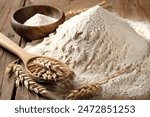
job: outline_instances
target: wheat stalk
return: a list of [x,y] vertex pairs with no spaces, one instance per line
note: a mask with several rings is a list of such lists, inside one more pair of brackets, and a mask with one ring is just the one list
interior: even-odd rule
[[[68,99],[88,99],[92,97],[98,92],[100,92],[102,88],[101,85],[106,83],[110,80],[126,72],[133,71],[133,69],[136,67],[131,64],[129,65],[128,65],[121,69],[113,73],[109,76],[104,78],[97,83],[85,86],[82,86],[81,88],[70,91],[72,92],[65,98]],[[7,72],[11,73],[14,72],[16,77],[16,85],[19,86],[21,82],[22,83],[23,83],[27,89],[28,89],[35,92],[36,94],[40,94],[49,99],[60,99],[56,97],[53,93],[48,91],[40,85],[33,81],[33,80],[29,75],[24,72],[22,66],[18,65],[14,63],[13,63],[9,65],[7,69]]]
[[[66,20],[67,20],[74,16],[78,15],[83,12],[89,9],[87,8],[83,8],[85,9],[82,9],[75,11],[74,10],[70,11],[65,14]],[[98,5],[104,8],[108,8],[112,6],[112,4],[107,3],[105,0],[97,4]]]
[[66,20],[70,19],[70,18],[83,12],[87,10],[87,8],[85,8],[80,10],[74,11],[70,11],[65,14]]
[[7,73],[14,73],[16,80],[15,84],[16,84],[17,87],[21,85],[19,84],[24,84],[25,87],[29,90],[37,94],[39,94],[49,99],[59,99],[61,98],[57,96],[52,92],[48,91],[42,86],[34,81],[33,80],[30,76],[31,75],[29,75],[23,70],[22,66],[14,63],[11,63],[7,68]]
[[67,97],[67,99],[73,99],[71,100],[78,99],[88,99],[96,94],[96,92],[100,91],[101,89],[100,85],[98,84],[90,84],[92,85],[84,86],[76,90],[71,91],[71,92]]
[[43,58],[37,58],[31,62],[28,66],[28,68],[31,73],[34,73],[32,74],[38,77],[34,80],[41,81],[39,80],[47,82],[54,81],[57,83],[60,82],[66,82],[70,80],[73,80],[73,72],[69,70],[70,69],[59,62],[55,60],[50,59],[42,57]]
[[93,96],[99,91],[101,91],[102,88],[101,85],[106,83],[110,80],[126,72],[127,72],[130,68],[132,72],[133,70],[135,67],[135,65],[134,67],[131,63],[130,65],[128,65],[112,74],[109,76],[102,79],[104,80],[100,80],[98,83],[89,85],[88,86],[84,86],[78,89],[74,90],[70,91],[72,92],[67,96],[67,99],[74,99],[72,100],[77,99],[88,99]]

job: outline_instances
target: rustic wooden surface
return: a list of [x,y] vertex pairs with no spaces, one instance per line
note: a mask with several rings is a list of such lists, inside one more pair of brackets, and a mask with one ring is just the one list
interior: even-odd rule
[[150,0],[111,0],[113,5],[113,10],[119,14],[120,15],[127,18],[139,20],[144,21],[142,20],[149,21],[150,19]]
[[[0,31],[10,38],[13,40],[11,41],[13,41],[19,45],[20,45],[20,37],[15,34],[10,25],[10,19],[11,15],[13,12],[14,11],[19,8],[23,6],[24,4],[24,0],[16,0],[14,3],[14,0],[0,0]],[[9,78],[7,74],[3,73],[5,72],[5,68],[10,62],[15,60],[16,58],[16,57],[8,52],[1,48],[0,49],[0,99],[10,99],[14,98],[14,79]]]
[[[13,12],[19,8],[25,6],[37,4],[41,4],[52,5],[56,6],[62,9],[65,13],[71,10],[79,10],[84,8],[88,8],[93,6],[99,3],[104,0],[14,0],[0,0],[0,32],[4,33],[7,36],[18,45],[23,46],[25,45],[25,41],[18,36],[12,29],[10,25],[10,18]],[[10,53],[0,47],[0,99],[7,100],[11,100],[11,99],[15,100],[32,99],[45,99],[41,97],[36,96],[38,95],[33,94],[26,89],[22,87],[16,89],[16,88],[14,84],[14,79],[13,77],[9,77],[5,72],[5,69],[8,64],[13,61],[17,59],[17,57]]]

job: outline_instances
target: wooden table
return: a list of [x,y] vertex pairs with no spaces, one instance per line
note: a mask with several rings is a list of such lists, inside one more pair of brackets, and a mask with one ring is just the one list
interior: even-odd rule
[[[95,5],[99,3],[104,0],[14,0],[0,0],[0,32],[4,33],[7,36],[18,45],[23,47],[26,43],[23,39],[18,36],[12,29],[10,23],[10,18],[13,12],[19,8],[24,7],[22,6],[27,6],[35,4],[40,4],[53,5],[58,7],[62,9],[65,13],[71,10],[77,10],[85,8],[88,8]],[[9,77],[5,72],[5,69],[8,64],[13,61],[17,59],[17,57],[0,47],[0,99],[7,100],[16,100],[35,99],[45,99],[43,98],[33,94],[23,87],[19,88],[16,88],[14,84],[15,79],[13,77]]]

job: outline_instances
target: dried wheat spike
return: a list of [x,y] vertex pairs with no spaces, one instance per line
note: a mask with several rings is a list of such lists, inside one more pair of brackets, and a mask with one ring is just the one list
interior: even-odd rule
[[69,12],[65,14],[66,20],[70,19],[70,18],[83,12],[87,10],[87,8],[83,8],[85,9],[74,11],[69,11]]
[[80,99],[88,99],[92,97],[92,96],[96,94],[96,92],[100,91],[101,88],[99,84],[90,84],[92,85],[84,86],[76,90],[71,91],[71,92],[67,97],[67,99],[73,99],[71,100]]
[[21,83],[24,84],[25,87],[31,91],[32,91],[37,94],[39,94],[49,99],[61,99],[55,95],[51,92],[46,90],[45,88],[33,81],[31,77],[24,71],[21,65],[14,64],[12,70],[15,74],[16,80],[16,84],[18,87]]
[[59,82],[64,82],[70,80],[74,79],[73,78],[72,73],[69,69],[69,68],[63,65],[59,62],[55,60],[42,57],[40,58],[38,58],[34,60],[30,63],[29,62],[28,68],[32,74],[33,73],[36,77],[37,75],[37,78],[33,80],[48,82],[52,81]]
[[[67,20],[74,16],[78,15],[83,12],[87,10],[89,8],[83,8],[85,9],[81,9],[76,11],[70,11],[65,14],[66,20]],[[97,4],[98,5],[104,8],[108,8],[112,6],[112,4],[107,3],[105,0]]]
[[13,73],[13,66],[20,61],[19,60],[18,58],[17,60],[16,60],[12,62],[6,67],[5,72],[10,75],[14,74]]
[[11,63],[7,66],[5,71],[7,74],[11,75],[13,71],[13,66],[16,64],[13,62]]
[[94,94],[102,89],[101,85],[106,83],[110,80],[124,73],[129,71],[133,71],[135,67],[135,66],[131,64],[129,65],[128,65],[121,69],[111,74],[110,76],[106,77],[101,80],[96,84],[92,84],[88,86],[84,86],[78,89],[71,91],[71,93],[66,97],[69,99],[85,99],[89,98],[88,99],[94,95]]

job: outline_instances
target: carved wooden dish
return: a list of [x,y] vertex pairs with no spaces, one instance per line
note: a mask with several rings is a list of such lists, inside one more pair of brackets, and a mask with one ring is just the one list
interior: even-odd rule
[[[37,40],[42,38],[46,36],[50,33],[54,31],[55,31],[56,28],[65,21],[65,16],[62,10],[58,8],[52,6],[40,5],[36,5],[32,6],[24,7],[18,10],[12,15],[11,22],[13,28],[16,33],[28,41]],[[56,21],[50,24],[39,26],[28,26],[24,25],[25,20],[26,21],[37,13],[39,13],[57,19]]]

